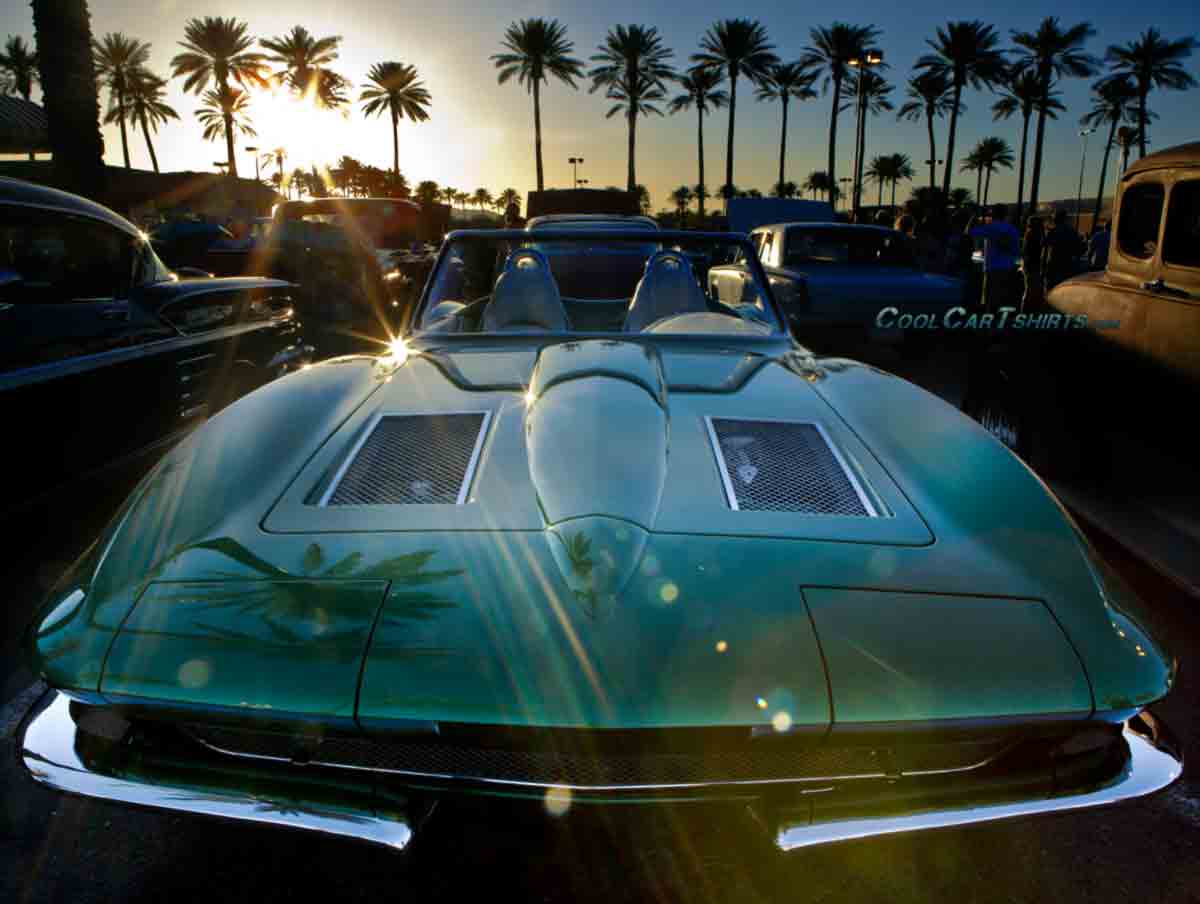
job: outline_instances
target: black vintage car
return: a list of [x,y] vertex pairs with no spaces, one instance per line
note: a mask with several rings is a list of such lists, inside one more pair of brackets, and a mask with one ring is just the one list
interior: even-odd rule
[[308,361],[313,351],[303,340],[291,304],[289,282],[259,278],[179,279],[162,263],[144,233],[113,211],[78,196],[16,180],[0,178],[0,408],[8,437],[0,445],[0,472],[6,476],[6,490],[0,498],[0,525],[21,523],[33,530],[32,511],[68,513],[116,471],[144,465],[206,417],[247,391]]

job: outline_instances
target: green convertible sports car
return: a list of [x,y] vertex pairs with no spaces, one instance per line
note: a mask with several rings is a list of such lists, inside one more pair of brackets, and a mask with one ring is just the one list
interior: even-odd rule
[[[540,799],[551,814],[616,802],[749,801],[782,848],[1093,806],[1153,792],[1179,777],[1182,762],[1166,728],[1144,709],[1171,689],[1176,665],[1138,620],[1132,600],[1039,479],[982,427],[911,383],[854,361],[815,358],[792,338],[750,244],[740,235],[624,230],[610,223],[602,229],[451,233],[404,334],[378,357],[337,358],[275,381],[223,410],[160,461],[30,626],[29,652],[51,689],[22,726],[23,762],[36,780],[63,791],[134,804],[290,826],[404,847],[435,800],[457,793]],[[709,266],[744,263],[741,283],[707,280]]]

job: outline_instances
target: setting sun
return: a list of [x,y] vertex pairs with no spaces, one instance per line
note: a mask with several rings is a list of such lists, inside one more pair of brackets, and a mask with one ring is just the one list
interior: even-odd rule
[[[354,130],[348,108],[338,111],[321,108],[310,95],[302,96],[282,88],[251,92],[251,103],[260,152],[265,154],[278,147],[285,149],[284,174],[298,167],[308,170],[312,165],[325,166],[347,152],[348,139]],[[274,163],[263,162],[264,173],[274,172]]]

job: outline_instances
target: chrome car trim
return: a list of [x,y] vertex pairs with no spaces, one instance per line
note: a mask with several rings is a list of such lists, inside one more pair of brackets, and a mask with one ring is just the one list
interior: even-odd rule
[[1122,735],[1129,749],[1129,758],[1118,776],[1105,784],[1090,790],[1066,792],[1028,800],[974,806],[967,804],[905,815],[854,818],[800,825],[780,826],[776,838],[777,847],[785,851],[835,842],[932,829],[954,827],[1041,814],[1057,813],[1108,805],[1157,792],[1169,786],[1181,776],[1183,767],[1182,753],[1164,724],[1144,711],[1126,722]]
[[28,720],[20,737],[21,754],[24,765],[34,780],[58,791],[128,804],[307,830],[323,834],[363,840],[398,850],[405,848],[412,838],[412,828],[403,820],[360,813],[248,792],[203,790],[185,786],[154,785],[132,781],[91,771],[76,753],[77,728],[70,715],[68,698],[56,693],[46,707]]

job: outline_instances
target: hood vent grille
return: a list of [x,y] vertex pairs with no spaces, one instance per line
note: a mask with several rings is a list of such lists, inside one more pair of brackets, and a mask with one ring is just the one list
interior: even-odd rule
[[377,416],[347,457],[320,499],[319,505],[462,505],[466,501],[490,417],[490,412],[440,413]]
[[708,431],[720,468],[728,503],[733,510],[791,512],[818,515],[876,517],[877,511],[843,458],[819,424],[808,422],[707,418]]

